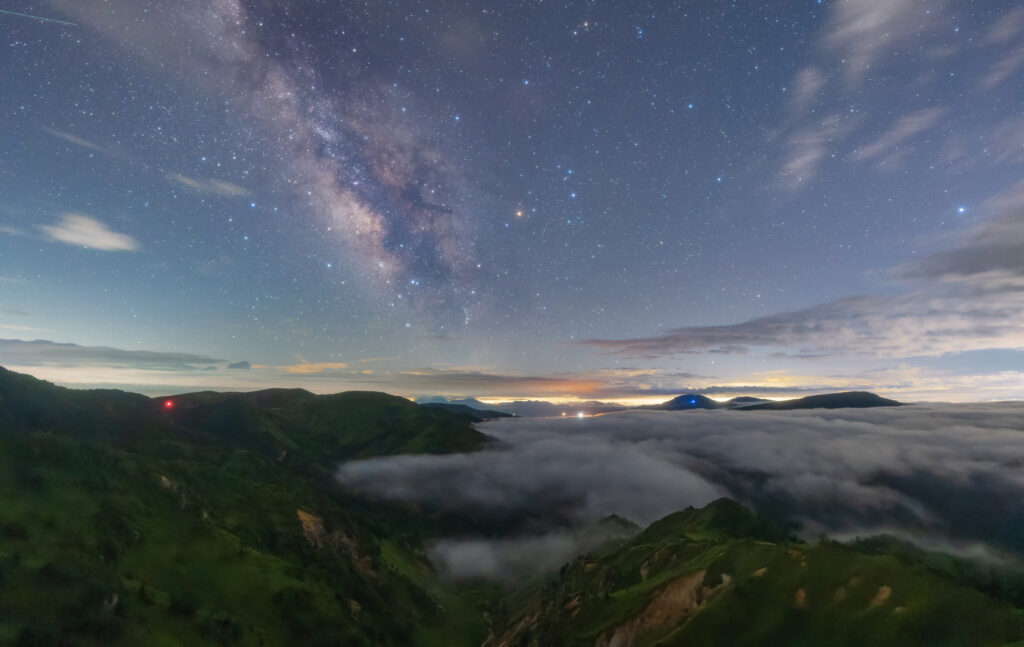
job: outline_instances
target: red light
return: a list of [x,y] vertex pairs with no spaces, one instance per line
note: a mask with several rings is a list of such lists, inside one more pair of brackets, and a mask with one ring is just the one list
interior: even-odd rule
[[172,400],[167,400],[165,401],[164,401],[163,405],[165,409],[171,409],[175,406]]

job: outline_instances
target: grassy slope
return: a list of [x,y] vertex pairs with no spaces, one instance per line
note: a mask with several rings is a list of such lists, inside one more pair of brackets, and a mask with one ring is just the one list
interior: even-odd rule
[[[873,554],[829,542],[814,546],[785,541],[779,533],[732,502],[719,501],[702,510],[679,512],[653,525],[634,539],[602,556],[579,558],[563,569],[559,581],[505,609],[497,617],[498,632],[491,645],[601,645],[616,634],[630,635],[635,645],[1000,645],[1024,638],[1024,613],[940,574],[886,554]],[[680,594],[672,600],[671,590],[679,591],[688,576],[694,577],[690,597]]]
[[[470,451],[488,442],[462,417],[382,394],[360,392],[318,397],[302,390],[273,390],[247,394],[200,393],[174,397],[171,410],[162,401],[114,391],[70,391],[0,369],[0,644],[209,645],[219,644],[474,645],[485,640],[484,608],[499,634],[491,644],[597,644],[641,617],[631,638],[637,645],[712,645],[999,644],[1024,638],[1022,613],[993,598],[1024,600],[1024,579],[988,574],[962,562],[879,539],[852,547],[798,544],[736,503],[723,500],[702,509],[677,512],[606,552],[577,559],[553,577],[504,597],[488,586],[456,586],[437,579],[417,546],[430,520],[349,497],[332,486],[337,461],[392,453]],[[690,594],[695,610],[668,595],[697,571]]]
[[[26,376],[1,372],[0,389],[0,644],[294,644],[405,645],[414,639],[421,644],[479,644],[484,626],[472,598],[438,584],[424,561],[391,529],[387,515],[371,514],[331,486],[331,475],[338,460],[400,452],[460,451],[479,447],[486,439],[457,416],[382,394],[358,393],[324,397],[297,391],[177,396],[171,410],[163,410],[163,402],[120,392],[84,392],[61,389]],[[298,511],[313,521],[305,531]]]

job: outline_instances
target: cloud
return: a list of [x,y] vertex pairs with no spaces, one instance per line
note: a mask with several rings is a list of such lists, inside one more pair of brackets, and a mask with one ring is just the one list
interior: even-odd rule
[[865,161],[876,159],[898,147],[903,142],[935,125],[948,112],[942,108],[927,108],[901,118],[888,130],[872,142],[854,151],[853,158],[859,161]]
[[54,241],[106,251],[136,251],[139,246],[137,241],[129,235],[114,232],[101,222],[88,216],[74,213],[64,213],[60,222],[55,225],[43,225],[39,227],[47,237]]
[[0,326],[0,328],[17,331],[28,332],[30,331],[35,332],[42,332],[49,331],[49,329],[41,328],[31,326],[23,325],[5,324]]
[[992,348],[1024,348],[1024,331],[1019,322],[1024,313],[1024,292],[1010,291],[997,295],[989,291],[979,294],[973,286],[963,285],[937,290],[921,290],[902,295],[850,297],[800,310],[752,319],[738,324],[678,328],[652,337],[628,339],[590,339],[579,342],[625,356],[654,358],[737,344],[762,348],[783,347],[797,348],[810,355],[861,355],[896,358]]
[[7,366],[97,366],[131,368],[164,371],[192,370],[196,367],[224,361],[216,358],[186,353],[119,349],[99,346],[84,346],[68,343],[58,343],[46,340],[26,341],[0,338],[0,364]]
[[845,0],[832,3],[833,11],[822,42],[826,48],[839,54],[844,68],[848,86],[860,85],[872,68],[886,53],[898,49],[905,40],[920,33],[925,26],[928,18],[936,22],[943,9],[944,1],[930,4],[930,14],[926,17],[915,0]]
[[45,132],[55,137],[82,147],[99,152],[106,153],[109,151],[97,144],[68,132],[44,126],[39,127]]
[[338,362],[311,362],[301,361],[299,364],[279,367],[285,372],[292,374],[317,374],[344,369],[348,367],[348,363]]
[[[1024,246],[1024,180],[985,201],[985,208],[1002,213],[960,234],[953,247],[891,270],[891,277],[904,283],[902,293],[856,296],[731,324],[681,327],[648,337],[625,339],[588,339],[577,342],[624,356],[651,358],[740,347],[755,349],[788,356],[860,355],[899,358],[995,348],[1024,348]],[[914,120],[917,125],[934,117]]]
[[806,123],[793,131],[786,139],[783,163],[781,173],[784,187],[793,190],[802,187],[816,177],[824,161],[830,156],[836,142],[840,141],[856,127],[859,119],[841,114],[832,114],[811,123]]
[[825,77],[821,69],[817,67],[811,66],[799,70],[792,82],[794,90],[790,103],[790,109],[797,118],[807,112],[818,98],[826,83]]
[[227,196],[242,196],[249,195],[250,191],[238,185],[228,181],[209,178],[192,178],[176,173],[170,173],[167,177],[172,180],[197,191]]
[[[984,222],[965,235],[961,243],[953,249],[938,253],[898,269],[897,273],[901,278],[938,281],[945,280],[968,281],[975,289],[984,289],[986,293],[1005,290],[1024,290],[1024,208],[1004,216]],[[1009,205],[1024,196],[1024,180],[1000,198],[997,203]]]
[[453,371],[434,369],[421,369],[417,371],[406,371],[398,374],[399,382],[414,386],[433,387],[434,391],[462,393],[470,392],[491,394],[512,393],[541,393],[555,395],[585,395],[601,389],[606,385],[603,381],[574,375],[562,376],[525,376],[474,371]]
[[1016,7],[997,17],[992,24],[984,39],[985,44],[1002,44],[1020,35],[1024,34],[1024,7]]
[[252,368],[250,362],[242,360],[238,362],[232,363],[227,365],[226,369],[243,370],[249,370]]
[[457,580],[485,579],[510,583],[519,580],[524,576],[556,570],[580,552],[580,543],[571,533],[557,532],[536,536],[528,536],[499,540],[472,539],[464,540],[440,540],[427,547],[426,553],[434,567],[444,576]]
[[309,362],[303,361],[295,365],[278,367],[283,371],[294,376],[306,376],[312,379],[319,377],[331,379],[336,386],[342,380],[365,387],[376,387],[394,392],[415,394],[440,393],[451,395],[528,396],[534,395],[559,396],[576,396],[600,392],[608,386],[607,381],[582,375],[526,376],[491,372],[426,368],[392,371],[349,370],[349,364],[344,362]]
[[[894,408],[772,412],[734,411],[632,411],[584,419],[516,419],[485,423],[479,428],[501,441],[503,448],[464,455],[392,457],[345,463],[338,468],[337,479],[345,487],[380,499],[410,503],[447,514],[504,515],[505,541],[570,532],[612,512],[645,524],[688,505],[699,506],[721,495],[733,496],[806,534],[896,532],[912,536],[946,537],[958,541],[978,541],[1024,551],[1024,539],[1017,530],[1024,521],[1024,436],[1019,432],[1024,403],[998,403],[983,405],[914,405]],[[487,559],[451,551],[445,559]],[[448,542],[479,539],[466,536],[445,538]]]
[[[688,505],[700,505],[720,496],[725,492],[692,471],[680,468],[650,453],[623,451],[627,446],[610,443],[599,435],[592,437],[575,433],[564,425],[555,425],[553,434],[548,426],[485,426],[481,428],[507,445],[507,449],[469,454],[448,455],[439,460],[425,456],[405,456],[390,460],[356,461],[340,466],[337,477],[341,485],[390,500],[439,505],[447,499],[447,507],[509,515],[511,527],[522,530],[570,529],[616,512],[645,523]],[[537,419],[561,423],[581,420]],[[589,422],[619,415],[612,415],[587,419]]]
[[990,67],[988,73],[984,75],[980,82],[980,87],[985,90],[990,90],[996,87],[1008,79],[1013,77],[1016,73],[1024,64],[1024,48],[1020,48],[1004,56]]

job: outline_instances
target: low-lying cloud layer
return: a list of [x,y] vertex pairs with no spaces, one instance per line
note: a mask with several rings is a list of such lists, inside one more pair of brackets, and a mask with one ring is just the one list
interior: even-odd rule
[[413,502],[429,509],[475,514],[505,512],[510,536],[499,541],[444,551],[441,565],[452,574],[487,573],[514,549],[520,553],[529,542],[506,541],[531,533],[537,546],[554,531],[574,529],[613,512],[644,524],[689,505],[700,506],[720,496],[733,496],[804,535],[890,532],[955,542],[983,542],[1001,549],[1024,550],[1024,403],[998,403],[979,405],[916,405],[894,408],[768,412],[722,411],[631,411],[585,419],[523,419],[488,422],[481,429],[502,441],[502,448],[473,454],[442,456],[402,456],[346,463],[339,468],[338,479],[344,486],[385,500]]

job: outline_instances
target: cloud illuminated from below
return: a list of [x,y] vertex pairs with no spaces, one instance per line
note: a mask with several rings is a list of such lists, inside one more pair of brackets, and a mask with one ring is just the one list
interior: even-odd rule
[[136,251],[139,247],[138,242],[130,236],[110,230],[104,223],[85,215],[74,213],[64,213],[60,222],[54,225],[41,225],[40,228],[47,237],[54,241],[105,251]]

